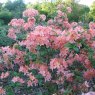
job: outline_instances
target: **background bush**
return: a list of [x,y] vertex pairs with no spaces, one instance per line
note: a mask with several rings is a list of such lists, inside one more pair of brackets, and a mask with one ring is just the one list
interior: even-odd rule
[[13,14],[7,10],[3,10],[0,12],[0,16],[1,24],[3,25],[6,24],[4,25],[8,24],[13,17]]

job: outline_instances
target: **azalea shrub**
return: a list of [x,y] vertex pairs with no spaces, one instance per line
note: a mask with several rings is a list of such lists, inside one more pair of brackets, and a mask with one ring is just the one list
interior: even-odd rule
[[95,90],[95,25],[94,21],[89,23],[89,27],[88,29],[84,29],[79,23],[75,22],[69,22],[68,19],[67,14],[71,13],[72,9],[68,6],[64,13],[61,11],[61,7],[59,4],[58,10],[55,17],[54,18],[47,21],[45,21],[47,17],[43,14],[39,14],[38,10],[32,9],[26,9],[23,13],[23,18],[19,19],[12,19],[10,23],[8,24],[10,28],[9,28],[7,36],[15,41],[14,45],[4,47],[0,47],[0,94],[9,95],[19,95],[17,94],[24,95],[92,95],[92,94],[89,93],[94,93]]

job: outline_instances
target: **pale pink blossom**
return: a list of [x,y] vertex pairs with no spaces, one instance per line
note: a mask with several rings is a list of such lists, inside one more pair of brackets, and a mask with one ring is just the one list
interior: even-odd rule
[[57,11],[58,15],[56,16],[60,17],[64,16],[64,13],[60,10]]
[[13,83],[18,82],[19,78],[20,77],[14,77],[12,78],[12,82],[15,82]]
[[9,76],[9,72],[3,73],[5,72],[2,72],[0,78],[3,79],[8,77]]
[[89,25],[90,30],[91,29],[95,29],[95,23],[94,22],[90,22]]
[[39,69],[39,73],[45,78],[45,81],[49,81],[51,79],[51,75],[49,71],[48,70],[47,66],[45,65],[40,65]]
[[23,26],[25,21],[23,20],[25,19],[12,19],[10,23],[9,24],[10,26],[21,27]]
[[16,36],[15,31],[12,27],[10,30],[9,28],[8,35],[7,36],[12,39],[16,40],[17,37]]
[[33,86],[32,80],[31,82],[30,79],[27,83],[28,87]]
[[46,19],[46,17],[43,13],[41,16],[40,14],[40,19],[43,21],[47,20]]
[[85,81],[84,83],[86,87],[90,87],[89,82]]
[[6,93],[5,88],[4,90],[1,86],[0,89],[0,95],[5,95]]
[[33,17],[38,15],[38,13],[39,15],[38,10],[32,9],[27,9],[23,12],[23,16],[26,17]]
[[51,20],[48,20],[47,24],[48,22],[48,26],[49,25],[53,24],[53,19],[49,19]]
[[23,84],[24,82],[25,81],[21,78],[17,76],[12,78],[12,82],[17,83],[15,82],[19,82]]
[[82,94],[83,95],[95,95],[95,92],[90,91],[90,92]]
[[71,7],[67,7],[67,12],[69,13],[73,12],[72,11]]
[[8,46],[4,47],[1,47],[3,53],[7,53],[5,54],[13,56],[15,54],[15,50],[17,50]]
[[56,58],[53,58],[55,59],[51,59],[50,64],[50,69],[53,69],[51,70],[56,69],[60,69],[61,67],[66,68],[67,68],[67,64],[65,60],[63,59],[58,58],[60,59]]
[[29,73],[28,72],[28,66],[20,66],[19,71],[19,72],[23,72],[25,74]]
[[[35,87],[38,83],[38,81],[31,73],[26,75],[30,76],[29,77],[30,81],[28,81],[28,86],[32,86],[35,85]],[[29,85],[29,83],[30,83],[30,84]]]

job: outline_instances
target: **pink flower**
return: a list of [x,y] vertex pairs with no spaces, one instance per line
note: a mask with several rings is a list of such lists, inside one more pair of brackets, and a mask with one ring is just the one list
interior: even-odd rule
[[60,67],[60,63],[58,59],[56,58],[55,58],[51,60],[50,63],[50,69],[52,69],[52,70]]
[[28,72],[28,66],[20,66],[19,71],[19,72],[23,72],[25,74],[29,73]]
[[16,36],[15,31],[12,27],[10,30],[9,28],[8,35],[7,36],[12,39],[16,40]]
[[60,50],[60,55],[59,53],[60,56],[65,58],[67,55],[69,51],[69,49],[65,47],[61,49]]
[[51,75],[49,71],[48,70],[47,66],[45,65],[40,65],[39,68],[39,72],[45,79],[45,81],[49,81],[51,79]]
[[18,82],[19,78],[20,77],[13,77],[12,82],[15,82],[13,83]]
[[53,24],[53,19],[49,19],[51,20],[48,20],[47,24],[48,22],[48,26],[49,25]]
[[95,95],[95,92],[90,91],[90,92],[83,94],[86,95]]
[[4,47],[1,48],[3,53],[9,55],[13,56],[15,54],[15,50],[17,49],[11,48],[8,46]]
[[38,82],[38,81],[31,73],[26,75],[29,76],[30,81],[28,81],[28,86],[36,85],[34,86],[36,86]]
[[89,25],[90,30],[91,29],[95,29],[95,23],[94,22],[90,22]]
[[25,23],[23,27],[25,31],[26,29],[26,31],[33,26],[30,25],[32,24],[27,23]]
[[67,73],[66,75],[66,79],[71,82],[73,81],[73,78],[74,74],[72,73]]
[[73,12],[72,11],[71,7],[67,7],[67,12],[69,13]]
[[15,50],[15,52],[16,56],[14,60],[13,60],[15,64],[19,64],[20,65],[24,64],[24,56],[22,56],[26,53],[19,50]]
[[38,15],[38,10],[32,9],[27,9],[23,12],[23,16],[26,17],[33,17]]
[[22,78],[19,78],[18,81],[19,82],[22,84],[25,82]]
[[32,74],[28,74],[29,77],[32,82],[33,80],[34,82],[35,78]]
[[26,30],[30,29],[32,30],[33,29],[35,25],[35,21],[36,21],[34,17],[30,17],[32,18],[28,18],[28,20],[23,26],[24,30],[28,31]]
[[46,45],[47,47],[50,46],[49,37],[53,34],[52,29],[51,27],[39,26],[37,26],[33,32],[29,33],[29,35],[27,37],[25,42],[26,46],[30,51],[35,52],[36,46],[39,45]]
[[0,88],[0,95],[4,95],[5,94],[5,90],[1,87]]
[[56,16],[60,17],[63,17],[64,15],[65,14],[61,11],[59,10],[57,11],[58,15]]
[[45,82],[48,81],[52,80],[51,79],[51,75],[49,71],[46,71],[46,74],[44,78],[45,78]]
[[12,19],[10,23],[9,24],[10,26],[21,27],[23,26],[25,21],[22,19]]
[[50,69],[53,69],[51,70],[56,69],[60,70],[61,66],[62,67],[64,68],[62,69],[67,68],[67,64],[65,60],[60,58],[59,59],[57,58],[53,58],[55,59],[51,59],[50,64]]
[[67,21],[63,21],[63,27],[67,28],[71,28],[71,26],[69,22]]
[[27,85],[30,86],[28,87],[33,86],[32,80],[31,82],[30,79],[27,83]]
[[0,78],[3,79],[8,77],[9,76],[9,72],[3,73],[5,72],[2,72]]
[[92,68],[92,65],[90,61],[91,60],[85,59],[85,63],[84,64],[85,68],[90,69]]
[[91,46],[95,48],[95,41],[93,41]]
[[95,69],[91,68],[93,69],[90,69],[84,72],[84,75],[83,75],[85,79],[89,80],[95,77]]
[[28,18],[28,23],[32,25],[30,26],[34,25],[34,24],[36,20],[33,16],[32,18]]
[[15,82],[13,83],[17,82],[24,83],[24,80],[21,78],[17,76],[18,77],[13,77],[12,80],[12,82]]
[[86,81],[84,83],[86,87],[90,87],[89,83]]
[[47,20],[46,19],[46,17],[43,13],[41,16],[40,14],[40,19],[43,21]]
[[76,22],[72,22],[71,25],[73,27],[77,26],[79,24]]

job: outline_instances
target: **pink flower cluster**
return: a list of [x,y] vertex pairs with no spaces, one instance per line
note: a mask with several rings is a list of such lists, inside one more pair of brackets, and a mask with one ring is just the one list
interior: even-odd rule
[[95,23],[94,22],[90,22],[89,25],[90,30],[91,29],[95,29]]
[[51,75],[49,71],[48,72],[48,67],[44,65],[41,65],[39,68],[39,72],[45,79],[45,81],[50,81],[51,79]]
[[23,27],[26,32],[29,28],[30,29],[32,30],[35,25],[35,21],[36,21],[34,17],[30,17],[32,18],[28,18],[28,20],[24,25]]
[[35,52],[35,50],[38,44],[39,45],[43,45],[50,46],[49,39],[49,38],[52,34],[51,30],[52,32],[52,28],[50,27],[41,26],[37,26],[34,31],[29,34],[24,42],[20,43],[23,45],[23,44],[26,45],[26,46],[30,51]]
[[39,15],[38,10],[32,9],[28,9],[24,11],[23,14],[24,17],[27,17],[27,19],[26,23],[24,19],[12,19],[10,23],[8,25],[11,27],[8,31],[8,37],[13,39],[16,40],[17,36],[16,37],[17,34],[22,32],[25,31],[27,32],[25,33],[32,31],[33,31],[34,27],[35,29],[36,19],[35,18],[38,14],[39,16],[39,21],[42,22],[40,21],[45,21],[46,20],[46,16],[43,14]]
[[18,77],[13,77],[12,82],[15,82],[13,83],[18,82],[19,82],[23,84],[24,82],[24,80],[22,78]]
[[9,76],[9,72],[3,73],[5,72],[2,72],[0,78],[3,79],[8,77]]
[[[69,67],[68,66],[65,60],[56,58],[52,59],[51,59],[50,63],[50,67],[53,71],[53,69],[59,69],[57,70],[63,72],[65,68]],[[62,70],[61,71],[61,69],[62,69]]]
[[[23,22],[25,21],[21,19],[15,19],[10,22],[10,26],[12,26],[13,27],[9,29],[8,37],[9,37],[16,40],[16,33],[20,33],[23,28],[25,30],[27,34],[27,38],[25,40],[21,41],[17,41],[19,46],[26,46],[24,47],[28,50],[26,51],[24,49],[23,51],[16,49],[15,50],[15,45],[12,47],[3,47],[1,48],[2,52],[2,57],[0,58],[4,60],[4,66],[8,67],[10,63],[11,65],[12,70],[14,66],[17,65],[19,66],[18,71],[19,73],[23,73],[23,74],[26,78],[26,80],[23,79],[18,76],[14,76],[12,79],[13,82],[27,83],[28,86],[32,86],[35,85],[36,87],[39,81],[31,71],[32,70],[37,70],[37,74],[38,74],[42,75],[45,81],[54,82],[58,84],[62,84],[66,81],[71,82],[73,91],[74,90],[80,90],[84,87],[81,86],[86,86],[86,88],[88,88],[87,86],[88,82],[86,83],[84,82],[95,78],[95,69],[89,57],[89,56],[91,54],[88,54],[93,52],[93,55],[91,56],[90,57],[94,59],[95,59],[95,23],[92,23],[92,21],[89,25],[89,29],[85,29],[76,22],[74,22],[70,23],[68,20],[66,13],[65,13],[60,10],[57,11],[57,16],[52,19],[48,20],[46,26],[42,25],[37,25],[36,27],[36,21],[35,16],[37,16],[39,14],[37,10],[33,9],[28,9],[23,13],[24,17],[28,17],[27,22]],[[86,69],[78,68],[74,68],[77,72],[81,72],[83,80],[83,83],[77,83],[77,86],[74,86],[74,82],[76,85],[76,79],[75,75],[69,67],[75,64],[76,62],[84,67]],[[50,55],[47,55],[42,58],[47,61],[45,62],[43,61],[39,50],[37,50],[37,46],[43,47],[44,45],[47,51]],[[27,66],[26,64],[25,57],[27,54],[27,52],[28,51],[29,54],[31,53],[35,54],[38,57],[34,60],[36,61],[33,61],[30,55],[29,56],[28,62],[29,62]],[[7,71],[6,73],[2,72],[0,77],[1,79],[6,78],[10,75],[9,74]],[[47,48],[49,48],[52,50],[57,51],[59,52],[57,53],[51,54],[52,51],[50,53]],[[45,15],[40,15],[40,19],[44,21],[45,21],[46,17]],[[68,7],[67,10],[70,13],[72,11],[70,7]],[[55,72],[53,76],[52,77],[53,72]],[[89,94],[83,94],[86,95],[91,95]],[[15,29],[15,25],[16,27],[18,29]],[[47,60],[48,58],[48,62]],[[13,65],[12,63],[13,61]]]
[[17,27],[22,27],[23,26],[25,21],[23,20],[25,19],[12,19],[10,23],[9,24],[10,26]]
[[14,61],[15,64],[19,64],[20,65],[24,63],[24,56],[22,56],[26,53],[24,52],[23,52],[17,49],[8,47],[2,47],[3,57],[5,65],[6,64],[10,64],[12,63],[8,60],[12,58],[10,57],[14,57],[13,61]]
[[39,15],[38,10],[32,9],[28,9],[24,11],[23,14],[24,17],[29,17],[30,18],[38,15],[38,13]]
[[8,36],[7,34],[8,37],[13,39],[16,40],[17,36],[16,38],[15,29],[14,28],[10,28],[8,31]]

